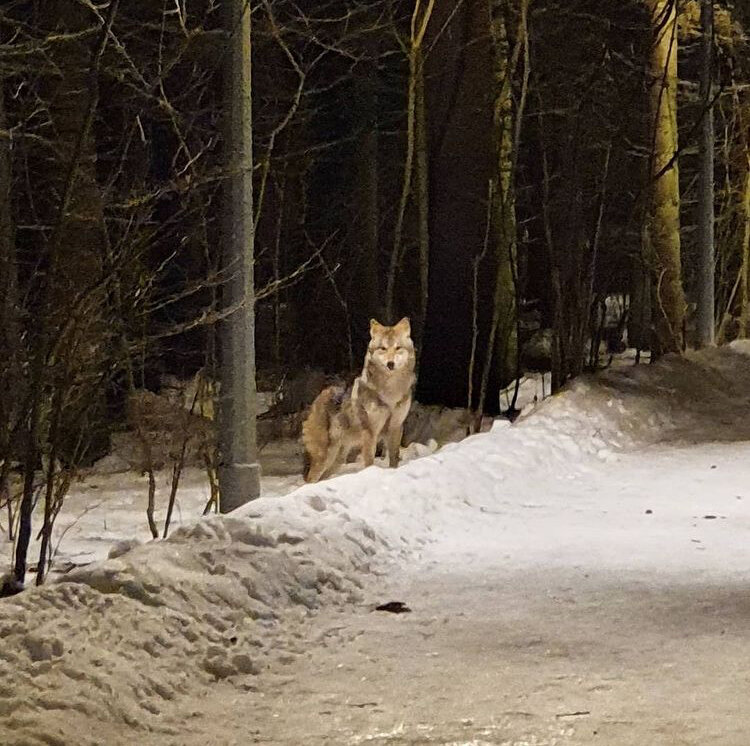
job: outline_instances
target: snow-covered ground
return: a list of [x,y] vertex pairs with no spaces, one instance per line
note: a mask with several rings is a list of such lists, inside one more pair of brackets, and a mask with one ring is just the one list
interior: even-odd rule
[[[53,576],[66,572],[73,566],[81,566],[106,558],[111,550],[116,552],[129,543],[142,543],[151,539],[146,514],[148,491],[148,476],[132,471],[117,473],[84,473],[83,478],[72,486],[53,528]],[[304,483],[300,473],[300,446],[291,440],[272,444],[271,453],[262,460],[270,473],[263,476],[262,489],[265,496],[283,496]],[[170,533],[185,524],[193,523],[203,512],[210,497],[210,488],[205,472],[197,467],[188,467],[181,475],[170,526]],[[159,533],[163,534],[172,478],[172,471],[156,471],[155,520]],[[30,546],[29,559],[35,564],[39,554],[39,536]],[[12,546],[0,539],[0,544],[9,563]],[[38,505],[35,519],[39,524],[42,520],[42,506]],[[283,468],[273,468],[283,458]]]
[[[492,430],[390,471],[377,467],[253,502],[228,517],[212,517],[179,527],[167,541],[149,543],[114,559],[73,570],[65,580],[0,602],[0,744],[359,744],[746,744],[750,725],[744,701],[750,676],[747,591],[750,454],[750,347],[737,346],[658,364],[613,370],[595,380],[583,379],[512,425],[498,420]],[[373,611],[374,604],[401,599],[413,610],[400,616]]]

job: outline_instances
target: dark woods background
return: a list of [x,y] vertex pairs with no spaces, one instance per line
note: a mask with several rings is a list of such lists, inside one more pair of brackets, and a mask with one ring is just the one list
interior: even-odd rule
[[[652,301],[666,270],[646,252],[653,211],[654,113],[652,91],[667,79],[654,73],[652,48],[675,6],[655,0],[464,0],[456,2],[256,0],[252,5],[258,370],[261,387],[305,366],[338,373],[359,367],[372,315],[387,323],[411,315],[421,354],[417,396],[423,402],[497,410],[497,389],[517,376],[526,340],[538,329],[553,329],[549,364],[557,385],[590,364],[589,340],[599,335],[603,299],[616,293],[629,296],[630,345],[668,352],[689,328],[698,248],[695,233],[697,127],[705,107],[699,96],[699,4],[679,2],[678,102],[679,234],[676,238],[688,303],[664,313],[687,320],[666,343],[659,335]],[[167,1],[9,0],[0,7],[0,233],[3,353],[0,362],[0,455],[89,461],[106,451],[108,429],[124,415],[128,390],[157,389],[165,372],[185,377],[215,364],[221,287],[220,236],[222,56],[226,47],[220,0]],[[723,340],[744,333],[747,308],[749,75],[746,37],[747,7],[716,4],[716,98],[717,322]]]

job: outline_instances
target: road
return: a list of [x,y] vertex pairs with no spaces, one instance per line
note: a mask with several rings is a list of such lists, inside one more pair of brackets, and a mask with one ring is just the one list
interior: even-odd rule
[[[208,696],[181,703],[191,731],[153,743],[198,744],[445,744],[509,746],[566,744],[746,746],[750,741],[747,695],[750,688],[750,457],[750,442],[655,447],[622,456],[613,464],[588,462],[553,479],[512,483],[502,506],[465,505],[475,517],[474,530],[436,540],[414,559],[369,582],[360,606],[322,609],[304,629],[296,657],[286,655],[247,692],[225,681]],[[412,611],[401,614],[373,611],[375,604],[402,600]]]

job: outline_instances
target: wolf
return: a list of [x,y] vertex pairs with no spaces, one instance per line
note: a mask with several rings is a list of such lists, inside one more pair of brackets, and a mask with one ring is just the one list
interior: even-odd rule
[[382,325],[373,318],[370,323],[370,338],[361,374],[355,379],[350,389],[337,384],[323,389],[314,401],[302,429],[306,463],[304,477],[307,482],[316,482],[328,475],[355,449],[361,450],[365,467],[373,464],[377,446],[381,439],[385,440],[390,467],[395,468],[398,464],[404,422],[411,408],[416,358],[409,319],[405,317],[393,326]]

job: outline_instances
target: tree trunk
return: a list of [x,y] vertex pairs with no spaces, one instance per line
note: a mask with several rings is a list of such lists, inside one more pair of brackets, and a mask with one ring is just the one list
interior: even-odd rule
[[[0,469],[0,504],[8,504],[9,539],[13,539],[12,510],[9,491],[9,469],[11,461],[11,436],[16,415],[14,403],[22,399],[19,351],[18,341],[20,337],[17,314],[17,272],[15,256],[15,247],[11,200],[12,159],[10,137],[0,134],[0,347],[4,352],[0,361],[0,459],[3,463]],[[8,132],[5,114],[5,97],[4,81],[0,81],[0,133]]]
[[651,310],[651,300],[650,275],[646,270],[641,256],[636,256],[633,260],[631,273],[630,296],[630,312],[628,316],[628,345],[637,350],[638,361],[642,351],[650,348],[651,337],[650,332],[652,315]]
[[699,248],[700,255],[699,270],[699,285],[697,315],[697,347],[713,346],[715,334],[715,303],[714,299],[715,287],[714,248],[714,146],[715,140],[713,106],[713,0],[702,0],[701,15],[701,60],[700,93],[701,104],[704,108],[701,130],[698,210]]
[[731,153],[725,160],[729,209],[731,213],[730,228],[728,232],[728,253],[732,254],[734,260],[731,265],[736,271],[735,279],[727,298],[723,302],[723,314],[716,333],[717,344],[722,344],[732,338],[747,338],[750,319],[750,134],[748,130],[748,108],[743,99],[739,90],[735,90],[733,96],[733,109],[736,120],[737,141],[732,144]]
[[422,56],[421,48],[434,8],[435,0],[427,0],[425,7],[421,6],[420,0],[416,0],[411,20],[411,30],[408,54],[409,70],[407,92],[407,113],[406,148],[400,198],[394,231],[394,243],[390,258],[386,283],[386,294],[385,311],[386,323],[394,323],[396,314],[396,280],[403,251],[402,245],[407,206],[412,187],[417,134],[417,114],[420,80],[423,86]]
[[429,168],[426,103],[425,99],[424,56],[420,47],[418,53],[416,75],[415,128],[416,170],[415,176],[418,223],[419,270],[419,318],[416,327],[417,355],[420,351],[423,338],[429,292]]
[[[357,320],[357,330],[369,330],[369,318],[381,318],[379,263],[380,245],[379,177],[379,141],[376,82],[374,72],[369,71],[358,91],[358,102],[361,107],[362,123],[363,131],[361,136],[360,157],[358,162],[359,178],[359,221],[361,228],[361,240],[362,258],[357,269],[357,281],[355,285],[358,303],[352,305],[362,307],[362,317]],[[366,342],[364,335],[361,341]]]
[[683,345],[683,326],[685,315],[685,301],[681,277],[680,200],[678,167],[676,156],[678,143],[677,122],[677,22],[676,3],[671,0],[646,0],[652,15],[654,34],[650,58],[650,105],[653,125],[650,170],[650,208],[648,220],[648,257],[653,277],[653,310],[656,339],[654,352],[681,352]]
[[[13,350],[17,347],[16,310],[16,301],[17,277],[14,246],[14,235],[11,204],[11,185],[12,173],[11,142],[10,137],[2,134],[8,131],[5,113],[4,84],[0,80],[0,337],[2,348],[5,352],[0,361],[0,381],[4,387],[0,394],[0,409],[8,404],[10,390],[7,386],[13,365]],[[3,417],[0,421],[0,426],[4,426],[6,422]]]
[[741,178],[740,197],[739,222],[741,235],[740,240],[740,255],[741,259],[740,276],[740,291],[738,305],[738,337],[747,339],[750,321],[750,135],[747,130],[750,123],[750,116],[745,116],[746,111],[750,114],[750,107],[739,106],[739,117],[741,137],[741,146],[739,156]]
[[542,219],[546,254],[550,273],[550,288],[552,320],[551,361],[551,392],[556,393],[565,382],[567,376],[566,329],[564,314],[565,310],[559,254],[554,239],[551,216],[551,182],[545,120],[540,100],[538,115],[538,127],[542,166]]
[[[515,208],[515,165],[518,145],[516,139],[523,112],[526,82],[528,75],[528,59],[524,54],[524,81],[517,111],[513,112],[512,82],[521,48],[527,49],[526,17],[529,0],[520,0],[520,19],[512,56],[508,40],[507,7],[493,7],[490,20],[495,64],[495,95],[493,121],[496,166],[493,214],[493,234],[496,250],[496,271],[491,328],[491,342],[487,355],[493,354],[500,383],[504,386],[514,378],[517,366],[518,342],[516,334],[516,290],[515,286],[517,242],[517,230]],[[487,371],[482,379],[489,378]]]
[[[498,169],[493,152],[493,53],[490,41],[489,8],[487,0],[468,0],[462,4],[436,3],[425,48],[431,49],[425,60],[425,88],[430,144],[429,175],[429,285],[428,308],[421,354],[417,398],[424,402],[465,408],[469,389],[467,374],[472,345],[472,295],[475,260],[482,253],[487,217],[487,184]],[[478,275],[478,350],[486,350],[490,323],[489,314],[494,288],[496,254],[490,251]],[[497,388],[496,371],[491,370],[488,391]],[[479,369],[473,383],[474,392],[478,391],[481,373]],[[498,405],[490,401],[495,412]]]

